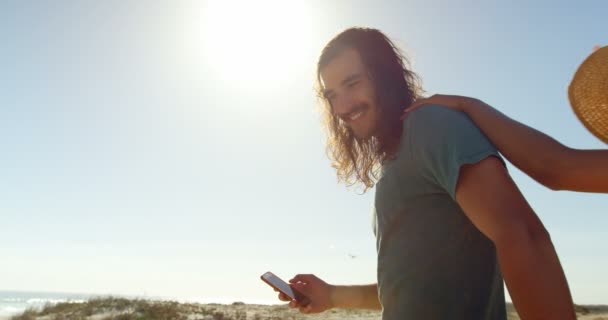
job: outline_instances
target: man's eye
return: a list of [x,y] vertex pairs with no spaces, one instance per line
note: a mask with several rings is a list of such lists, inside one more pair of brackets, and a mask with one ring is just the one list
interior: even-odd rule
[[360,82],[358,81],[354,81],[356,82],[352,82],[348,84],[348,88],[349,87],[351,88],[355,86]]

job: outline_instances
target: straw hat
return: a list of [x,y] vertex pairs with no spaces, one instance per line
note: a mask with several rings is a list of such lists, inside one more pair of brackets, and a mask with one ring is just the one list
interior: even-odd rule
[[604,46],[596,50],[588,57],[583,62],[578,68],[568,88],[568,92],[570,103],[576,115],[586,128],[602,141],[608,144],[608,46]]

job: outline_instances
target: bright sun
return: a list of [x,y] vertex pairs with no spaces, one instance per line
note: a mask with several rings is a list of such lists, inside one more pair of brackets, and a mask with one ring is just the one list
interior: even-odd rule
[[314,66],[313,30],[314,24],[310,9],[304,1],[257,0],[253,1],[236,1],[208,0],[204,8],[204,54],[209,67],[213,69],[216,76],[237,86],[260,87],[279,84],[296,71],[299,66]]

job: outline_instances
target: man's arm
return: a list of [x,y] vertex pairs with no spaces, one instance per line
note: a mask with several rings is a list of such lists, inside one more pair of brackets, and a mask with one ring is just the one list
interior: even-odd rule
[[293,308],[299,308],[302,313],[318,313],[333,308],[370,309],[381,310],[381,305],[378,299],[378,292],[376,284],[366,285],[354,285],[350,286],[338,285],[332,285],[327,283],[313,274],[299,274],[289,280],[290,285],[308,297],[312,301],[306,306],[301,306],[295,301],[291,301],[288,297],[281,293],[279,295],[279,299],[286,301],[290,301],[289,306]]
[[494,243],[503,276],[516,309],[522,319],[576,319],[572,300],[564,273],[548,233],[512,180],[501,162],[495,157],[489,157],[477,163],[462,166],[456,188],[456,200],[473,224]]
[[340,308],[365,309],[379,310],[383,309],[378,299],[378,293],[377,284],[373,284],[371,285],[336,286],[334,286],[332,290],[331,297],[333,307]]

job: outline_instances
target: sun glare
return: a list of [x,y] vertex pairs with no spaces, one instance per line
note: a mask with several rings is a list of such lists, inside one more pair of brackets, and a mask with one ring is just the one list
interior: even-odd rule
[[309,7],[302,1],[257,0],[253,1],[234,1],[208,0],[204,9],[204,27],[203,38],[205,59],[214,76],[234,86],[260,88],[267,86],[279,85],[303,66],[311,69],[314,64],[313,32],[314,24]]

